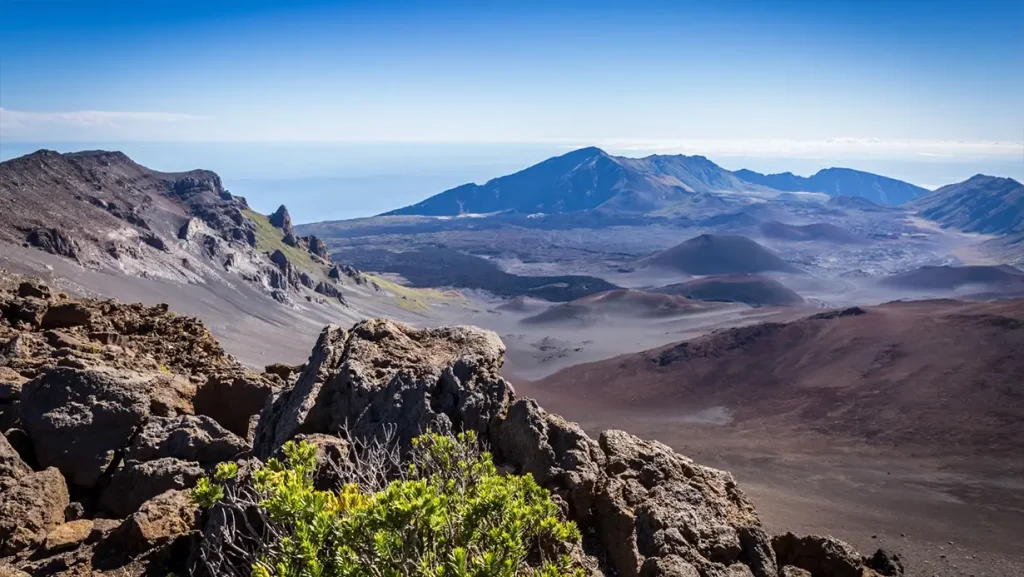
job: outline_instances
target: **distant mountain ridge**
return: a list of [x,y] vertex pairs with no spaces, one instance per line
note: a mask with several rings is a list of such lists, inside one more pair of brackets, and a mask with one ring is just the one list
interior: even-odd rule
[[819,171],[810,177],[802,177],[789,172],[774,174],[763,174],[745,169],[738,170],[732,173],[742,180],[785,192],[816,192],[834,196],[852,196],[866,199],[881,205],[897,205],[912,201],[930,192],[926,189],[894,179],[866,172],[845,168],[828,168]]
[[205,285],[211,278],[233,287],[245,285],[282,303],[292,304],[297,296],[306,302],[330,298],[343,307],[347,304],[336,285],[341,285],[341,270],[332,266],[325,242],[314,236],[296,236],[284,206],[274,216],[274,222],[251,209],[244,198],[229,193],[216,173],[207,170],[167,173],[143,167],[121,152],[97,150],[69,153],[41,150],[0,163],[0,255],[10,246],[32,247],[74,262],[84,268],[119,275],[168,280],[184,284]]
[[729,171],[702,156],[670,155],[654,155],[641,158],[614,156],[596,147],[587,147],[551,158],[512,174],[492,179],[483,184],[469,183],[447,190],[415,204],[387,212],[382,215],[452,216],[510,211],[525,214],[555,214],[591,210],[619,213],[644,214],[669,208],[711,193],[737,193],[776,194],[782,192],[821,192],[831,196],[848,195],[887,205],[901,204],[927,193],[926,189],[886,177],[844,168],[824,169],[808,179],[789,173],[766,175],[747,170]]
[[443,192],[416,204],[385,213],[391,215],[451,216],[460,214],[511,211],[523,213],[560,213],[596,209],[618,212],[643,213],[667,207],[685,200],[695,194],[713,192],[772,192],[762,186],[744,181],[702,156],[667,156],[657,155],[636,159],[612,156],[598,148],[590,147],[577,150],[552,158],[513,174],[493,179],[482,185],[466,184]]
[[912,207],[918,209],[921,216],[937,222],[946,227],[952,227],[968,232],[1004,235],[1024,235],[1024,185],[1011,178],[1003,178],[978,174],[963,182],[942,187],[913,203]]

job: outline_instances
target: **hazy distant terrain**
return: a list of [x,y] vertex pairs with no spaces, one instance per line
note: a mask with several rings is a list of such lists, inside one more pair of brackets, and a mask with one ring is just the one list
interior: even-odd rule
[[767,175],[744,169],[733,174],[746,181],[762,185],[776,190],[788,192],[819,192],[835,196],[845,195],[863,198],[882,205],[899,205],[926,195],[929,191],[924,188],[890,178],[855,170],[843,168],[828,168],[820,171],[810,177],[802,177],[789,173]]

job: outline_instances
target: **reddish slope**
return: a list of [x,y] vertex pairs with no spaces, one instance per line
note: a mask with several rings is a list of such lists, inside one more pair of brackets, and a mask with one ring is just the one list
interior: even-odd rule
[[825,313],[786,324],[771,323],[722,331],[673,346],[566,369],[528,387],[529,392],[571,413],[590,410],[682,415],[721,407],[732,414],[732,428],[782,435],[812,432],[888,445],[908,445],[944,453],[987,452],[1024,452],[1019,440],[1024,439],[1024,300],[995,303],[966,303],[955,301],[923,301]]

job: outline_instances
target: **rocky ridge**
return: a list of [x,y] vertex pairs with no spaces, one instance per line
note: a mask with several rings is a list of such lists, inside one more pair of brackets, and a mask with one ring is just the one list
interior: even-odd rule
[[194,284],[212,282],[245,283],[287,304],[297,298],[312,301],[346,303],[341,294],[341,280],[328,275],[332,262],[326,242],[314,236],[296,236],[284,205],[268,217],[252,211],[244,198],[229,193],[216,173],[204,170],[167,174],[139,165],[120,152],[92,151],[62,154],[44,149],[34,153],[0,163],[0,242],[33,248],[74,261],[86,268]]
[[511,473],[531,474],[552,492],[567,517],[577,522],[585,534],[580,558],[594,575],[731,577],[750,576],[874,577],[902,575],[898,558],[882,551],[865,558],[847,545],[829,537],[766,534],[753,506],[729,473],[702,466],[662,445],[611,429],[592,439],[578,426],[543,410],[534,400],[520,397],[500,374],[505,348],[495,333],[468,326],[420,329],[381,319],[360,322],[348,330],[326,326],[304,366],[271,365],[261,374],[246,370],[223,351],[198,320],[176,316],[165,308],[68,298],[28,279],[5,276],[0,286],[0,419],[4,433],[0,438],[0,575],[140,575],[153,570],[186,574],[198,568],[185,560],[220,530],[191,504],[185,491],[219,462],[237,461],[250,468],[279,450],[285,441],[301,436],[324,446],[335,459],[348,459],[348,448],[380,435],[385,426],[392,427],[400,448],[423,431],[476,431],[488,444],[498,465]]

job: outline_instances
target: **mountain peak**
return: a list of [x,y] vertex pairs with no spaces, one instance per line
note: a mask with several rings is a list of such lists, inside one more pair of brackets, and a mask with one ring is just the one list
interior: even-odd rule
[[992,183],[1003,184],[1013,186],[1019,186],[1022,184],[1012,178],[995,176],[978,173],[960,184],[965,184],[969,183],[974,184],[983,184]]
[[595,146],[591,146],[573,150],[555,158],[561,158],[565,159],[572,158],[576,158],[583,160],[588,158],[601,156],[610,157],[610,155],[603,150]]
[[1011,178],[998,177],[978,174],[962,182],[942,187],[919,199],[914,204],[920,215],[946,226],[954,227],[971,233],[1024,235],[1024,185]]
[[446,216],[473,213],[481,214],[508,211],[528,214],[537,213],[553,214],[600,209],[619,213],[642,214],[669,207],[691,198],[694,194],[716,192],[742,192],[764,189],[748,183],[703,157],[690,157],[681,155],[629,158],[613,156],[599,148],[592,146],[570,151],[509,175],[493,179],[482,185],[468,184],[453,188],[413,205],[389,212],[385,215],[409,215]]

